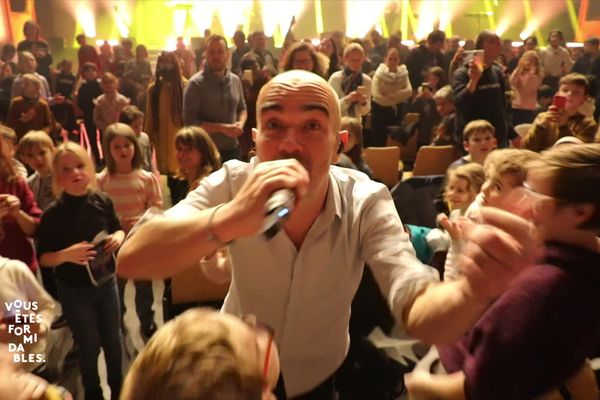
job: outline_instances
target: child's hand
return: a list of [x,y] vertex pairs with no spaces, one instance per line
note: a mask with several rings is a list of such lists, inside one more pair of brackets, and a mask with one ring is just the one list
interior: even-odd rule
[[460,400],[465,399],[464,386],[464,382],[465,378],[462,372],[445,375],[433,375],[426,371],[422,370],[416,370],[404,375],[405,384],[411,400],[424,400],[447,399],[453,399]]
[[20,210],[21,203],[19,198],[13,195],[3,194],[0,197],[0,218],[6,215],[11,215],[15,218]]
[[477,65],[474,61],[470,61],[468,65],[468,76],[470,80],[476,83],[479,81],[482,75],[483,71],[483,69],[478,66]]
[[106,237],[104,247],[103,246],[104,251],[108,252],[109,253],[115,252],[121,245],[124,239],[124,232],[122,231],[118,231]]
[[20,120],[25,123],[30,122],[35,117],[36,113],[35,109],[31,108],[32,109],[29,109],[25,112],[21,113]]
[[86,265],[89,261],[93,259],[96,254],[95,249],[93,251],[94,245],[88,242],[83,241],[79,243],[74,244],[65,249],[61,251],[64,262],[69,262],[82,265]]

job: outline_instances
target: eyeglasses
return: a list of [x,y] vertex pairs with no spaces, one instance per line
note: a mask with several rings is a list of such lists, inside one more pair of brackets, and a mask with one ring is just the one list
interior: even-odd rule
[[556,197],[544,194],[534,190],[527,182],[523,182],[523,194],[532,199],[538,201],[551,199],[555,201]]
[[273,343],[274,335],[274,330],[269,326],[257,320],[255,315],[244,315],[241,319],[256,333],[258,340],[266,342],[265,357],[263,364],[262,375],[265,380],[267,379],[267,374],[269,369],[270,363],[270,359],[271,351]]

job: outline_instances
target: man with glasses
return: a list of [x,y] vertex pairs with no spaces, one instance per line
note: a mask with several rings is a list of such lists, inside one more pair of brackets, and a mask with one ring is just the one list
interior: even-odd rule
[[[516,254],[514,243],[476,228],[473,240],[486,251],[469,262],[477,280],[470,286],[454,283],[438,285],[435,271],[419,262],[400,221],[387,188],[358,172],[331,166],[336,160],[339,144],[344,136],[340,131],[340,110],[336,93],[323,79],[309,72],[294,70],[278,75],[263,87],[257,101],[258,128],[253,131],[258,156],[248,164],[235,161],[225,163],[222,169],[204,179],[196,190],[176,206],[165,213],[168,218],[155,218],[140,226],[121,249],[118,262],[120,274],[134,278],[161,278],[173,275],[225,245],[229,245],[233,267],[232,283],[223,310],[236,315],[253,314],[273,328],[280,353],[283,378],[288,396],[303,399],[334,399],[335,393],[332,376],[345,358],[349,343],[348,330],[351,303],[361,278],[365,262],[370,265],[398,323],[414,336],[430,342],[451,340],[463,334],[502,287],[503,281],[495,278],[504,261],[523,263]],[[265,204],[279,189],[289,189],[295,198],[291,215],[281,224],[283,229],[269,239],[264,234]],[[483,262],[486,270],[476,267]],[[281,389],[277,397],[285,398]]]

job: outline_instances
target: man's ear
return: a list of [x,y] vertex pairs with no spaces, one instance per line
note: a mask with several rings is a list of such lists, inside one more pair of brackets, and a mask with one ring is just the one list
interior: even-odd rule
[[349,134],[347,130],[343,130],[339,132],[339,138],[343,146],[345,146],[348,142],[349,138]]
[[256,137],[258,133],[258,132],[257,128],[252,128],[252,138],[255,143],[256,143]]

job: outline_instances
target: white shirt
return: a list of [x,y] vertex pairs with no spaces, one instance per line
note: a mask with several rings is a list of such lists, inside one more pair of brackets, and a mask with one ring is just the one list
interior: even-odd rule
[[540,64],[546,76],[561,77],[570,72],[573,64],[573,61],[570,56],[568,50],[560,46],[554,49],[552,46],[548,46],[540,52]]
[[[435,271],[419,262],[401,223],[388,189],[359,172],[332,166],[329,175],[330,182],[325,207],[310,229],[300,249],[296,248],[282,230],[270,241],[260,235],[236,240],[230,246],[233,268],[232,283],[223,307],[224,311],[237,315],[254,314],[260,320],[274,328],[287,394],[292,397],[311,390],[336,371],[345,358],[349,344],[348,329],[351,303],[361,279],[364,263],[369,264],[384,294],[388,299],[398,323],[402,320],[403,310],[428,283],[438,280]],[[201,181],[199,187],[184,200],[165,213],[168,215],[187,215],[231,200],[239,190],[256,162],[249,164],[235,160],[224,163],[223,168]]]
[[338,96],[339,100],[340,110],[342,116],[352,116],[360,119],[369,113],[371,109],[372,85],[371,77],[363,73],[362,75],[363,81],[362,85],[365,89],[366,104],[357,104],[354,111],[356,115],[350,115],[349,112],[352,105],[351,101],[344,92],[342,88],[342,83],[344,76],[344,72],[342,69],[341,71],[337,71],[331,75],[328,82],[332,87]]

